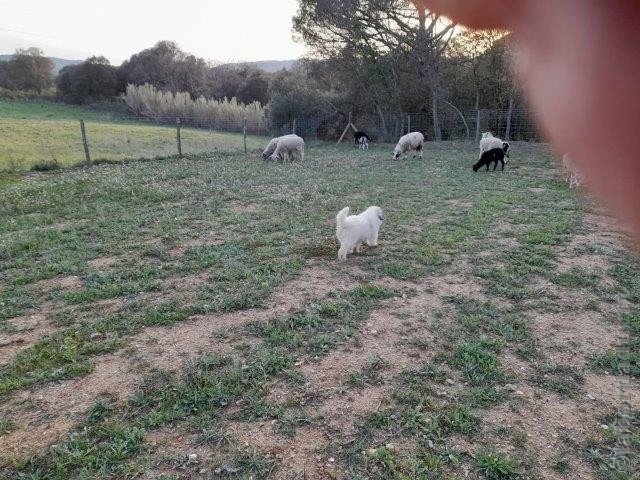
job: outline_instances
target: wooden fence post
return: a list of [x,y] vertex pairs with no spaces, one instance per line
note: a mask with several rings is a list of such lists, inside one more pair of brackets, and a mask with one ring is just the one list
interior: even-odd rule
[[85,159],[87,166],[91,166],[91,160],[89,150],[86,133],[84,121],[83,119],[80,119],[80,126],[83,145],[85,155]]
[[292,133],[295,135],[296,133],[296,118],[294,118],[293,121]]
[[176,120],[177,134],[176,140],[177,138],[177,143],[178,153],[179,157],[182,157],[181,135],[180,119],[179,116]]
[[247,153],[247,140],[246,136],[247,128],[247,120],[245,117],[243,120],[243,133],[244,151],[246,155]]

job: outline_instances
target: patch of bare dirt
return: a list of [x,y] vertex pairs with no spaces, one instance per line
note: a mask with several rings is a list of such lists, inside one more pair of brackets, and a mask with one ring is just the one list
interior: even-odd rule
[[178,245],[174,245],[167,250],[169,254],[174,257],[181,257],[187,249],[205,246],[220,245],[228,241],[228,237],[224,236],[219,232],[207,232],[201,236],[189,239],[182,242]]
[[112,299],[108,299],[100,300],[94,303],[94,304],[101,312],[105,314],[109,314],[114,313],[118,311],[123,307],[124,303],[123,298],[114,298]]
[[620,376],[588,373],[584,375],[584,393],[594,399],[592,400],[601,406],[602,411],[614,411],[624,407],[635,410],[640,410],[640,381],[627,376]]
[[256,308],[232,312],[196,316],[188,320],[169,327],[152,327],[133,338],[131,344],[136,350],[136,356],[142,360],[160,368],[178,368],[183,360],[199,353],[206,352],[217,354],[229,354],[238,343],[250,343],[253,339],[242,332],[236,332],[249,322],[262,321],[281,315],[285,315],[302,307],[309,300],[325,295],[332,289],[341,288],[346,289],[354,283],[347,275],[335,272],[316,265],[311,265],[297,277],[276,288],[267,302],[267,307],[263,309]]
[[31,286],[37,291],[43,293],[48,292],[54,289],[58,289],[69,290],[81,288],[82,283],[79,277],[75,275],[69,275],[71,276],[55,277],[37,281]]
[[[509,439],[496,436],[496,432],[502,431],[506,428],[526,435],[525,449],[533,454],[540,478],[560,480],[566,477],[555,472],[552,468],[554,457],[569,446],[566,439],[581,445],[586,437],[597,427],[596,417],[598,413],[594,403],[578,402],[547,393],[540,395],[532,387],[523,386],[525,396],[519,397],[518,401],[491,409],[483,414],[483,430],[481,438],[492,442],[492,446],[501,451],[511,453],[514,449]],[[595,478],[593,470],[578,457],[572,456],[571,463],[574,478],[587,479]]]
[[32,345],[44,334],[54,330],[44,313],[36,313],[29,315],[21,316],[7,321],[7,331],[0,334],[0,365],[6,364],[20,351]]
[[107,256],[103,257],[99,257],[92,260],[87,263],[92,268],[98,270],[109,268],[118,262],[119,258],[115,256]]
[[258,204],[254,203],[232,202],[228,207],[229,210],[235,213],[256,213],[262,210],[262,206]]
[[584,311],[573,311],[553,314],[549,313],[532,315],[530,321],[532,332],[547,356],[554,362],[579,367],[585,366],[591,354],[617,347],[624,334],[619,325],[607,319],[600,312]]
[[63,381],[30,391],[20,391],[13,395],[0,409],[3,414],[10,414],[16,429],[8,434],[0,437],[0,456],[33,452],[57,441],[79,420],[99,394],[109,394],[122,399],[134,390],[140,380],[139,376],[130,371],[128,359],[118,354],[109,354],[98,358],[92,373],[85,377]]

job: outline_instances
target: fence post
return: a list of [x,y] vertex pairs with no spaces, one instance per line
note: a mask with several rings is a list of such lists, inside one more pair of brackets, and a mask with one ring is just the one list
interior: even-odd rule
[[244,151],[246,155],[247,153],[247,140],[246,136],[247,126],[247,120],[245,117],[243,120],[243,133]]
[[294,118],[293,121],[293,126],[292,130],[293,130],[292,132],[295,136],[296,132],[296,118]]
[[177,143],[178,153],[179,157],[182,157],[181,135],[180,119],[179,116],[176,120],[177,134],[176,140],[177,138]]
[[80,119],[80,126],[83,145],[85,155],[85,159],[87,166],[91,166],[91,160],[89,150],[86,133],[84,121],[83,119]]
[[407,133],[410,133],[412,131],[411,128],[411,115],[409,114],[407,114]]

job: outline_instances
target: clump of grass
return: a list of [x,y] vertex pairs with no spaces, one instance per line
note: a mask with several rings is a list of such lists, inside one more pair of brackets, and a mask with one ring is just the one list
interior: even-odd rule
[[620,319],[628,332],[629,338],[618,348],[594,355],[591,362],[592,368],[597,371],[606,371],[617,374],[629,375],[635,377],[640,377],[640,311],[634,310],[622,314]]
[[585,456],[596,467],[598,480],[637,480],[640,469],[640,456],[638,452],[640,448],[640,411],[634,410],[619,412],[604,419],[603,427],[590,438],[584,451]]
[[566,452],[558,452],[553,459],[552,467],[554,471],[561,474],[565,474],[569,472],[571,468],[571,464],[570,463]]
[[477,340],[467,341],[460,343],[448,360],[450,364],[461,369],[465,379],[475,386],[489,386],[499,383],[504,383],[507,377],[507,373],[502,368],[496,354],[500,349],[502,345],[499,341],[493,340],[482,334]]
[[60,166],[55,158],[51,160],[42,160],[37,163],[32,165],[30,168],[31,171],[40,172],[44,172],[49,171],[56,170],[60,168]]
[[475,454],[473,462],[475,469],[479,472],[488,480],[515,480],[523,477],[523,473],[519,467],[517,461],[511,456],[503,454],[497,452],[481,450]]
[[584,377],[581,372],[575,368],[570,366],[547,362],[539,365],[537,369],[537,373],[532,379],[533,382],[544,388],[555,392],[565,397],[574,398],[584,381]]
[[14,426],[13,422],[10,418],[4,417],[0,417],[0,435],[6,434],[11,432],[12,430],[13,432]]

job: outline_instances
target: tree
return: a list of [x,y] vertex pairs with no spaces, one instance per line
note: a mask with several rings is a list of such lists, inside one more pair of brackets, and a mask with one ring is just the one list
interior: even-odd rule
[[501,77],[505,69],[504,62],[496,61],[495,57],[491,58],[495,43],[508,33],[501,30],[464,30],[454,38],[451,47],[451,54],[457,66],[468,70],[470,76],[475,97],[476,123],[475,138],[478,142],[480,135],[480,105],[481,97],[486,96],[487,87],[495,83],[497,77]]
[[440,97],[440,60],[454,32],[455,25],[439,16],[428,11],[421,0],[354,0],[339,2],[328,0],[300,0],[300,8],[294,19],[294,30],[311,47],[315,56],[321,58],[358,58],[370,73],[382,79],[373,91],[378,98],[376,108],[381,110],[383,98],[380,94],[383,90],[397,91],[398,78],[404,74],[416,74],[425,98],[430,97],[434,137],[439,140],[442,136],[438,118],[438,104]]
[[65,102],[74,103],[83,103],[91,101],[112,98],[124,90],[118,78],[117,68],[110,65],[109,61],[104,57],[91,57],[81,64],[67,66],[62,69],[57,79],[57,87]]
[[121,84],[127,84],[142,85],[147,83],[161,90],[176,92],[180,91],[188,92],[194,97],[206,94],[207,76],[209,68],[205,60],[185,53],[174,41],[161,41],[152,47],[133,55],[119,67],[119,73]]
[[35,91],[39,94],[45,89],[52,85],[54,65],[51,59],[44,56],[42,50],[34,47],[26,49],[17,49],[12,59],[8,63],[8,77],[13,88],[28,91]]

